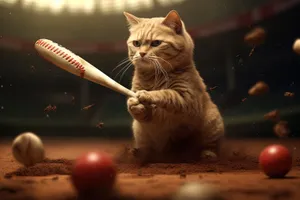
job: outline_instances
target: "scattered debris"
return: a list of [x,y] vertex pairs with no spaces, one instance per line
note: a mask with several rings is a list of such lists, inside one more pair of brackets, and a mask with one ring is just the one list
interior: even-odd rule
[[290,133],[290,130],[288,126],[288,122],[286,121],[279,121],[273,128],[274,132],[277,136],[281,138],[288,137]]
[[38,182],[34,180],[33,180],[21,180],[22,183],[29,184],[33,184]]
[[182,171],[183,172],[180,172],[179,176],[181,179],[185,179],[186,177],[186,173]]
[[8,174],[7,174],[3,177],[6,179],[11,179],[13,176],[14,175]]
[[33,73],[36,69],[35,66],[31,65],[30,68]]
[[44,110],[44,112],[49,112],[53,111],[56,112],[57,108],[56,106],[52,106],[50,103]]
[[72,95],[71,100],[72,104],[75,104],[75,97],[73,96]]
[[94,106],[96,104],[92,104],[87,106],[86,106],[81,109],[83,110],[87,110]]
[[269,91],[269,87],[265,82],[261,81],[258,82],[253,86],[249,89],[248,94],[254,96],[261,95],[267,93]]
[[251,50],[249,54],[249,57],[251,57],[255,50],[255,45]]
[[142,170],[140,168],[137,173],[137,176],[142,176],[143,174],[142,175]]
[[99,128],[103,128],[104,124],[103,122],[100,122],[96,124],[96,127]]
[[209,89],[210,91],[215,89],[219,86],[213,86],[215,87],[210,87]]
[[284,95],[286,97],[294,97],[295,94],[291,92],[285,92]]
[[266,37],[266,31],[261,27],[257,27],[253,29],[245,35],[244,40],[247,44],[253,47],[260,45],[263,43]]
[[280,120],[280,114],[278,110],[274,110],[264,115],[264,119],[267,120],[275,121],[276,122]]
[[9,187],[4,186],[0,186],[0,192],[4,192],[15,193],[17,192],[17,190]]

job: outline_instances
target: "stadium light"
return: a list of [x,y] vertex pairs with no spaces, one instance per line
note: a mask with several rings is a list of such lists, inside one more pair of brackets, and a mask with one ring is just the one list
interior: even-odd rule
[[20,1],[21,5],[24,9],[32,9],[38,12],[47,12],[49,11],[54,14],[58,14],[65,10],[69,11],[71,13],[84,13],[89,14],[93,13],[97,10],[106,15],[119,13],[124,11],[148,10],[153,8],[156,2],[161,6],[169,6],[182,3],[187,0],[0,0],[0,5],[9,6],[14,5]]

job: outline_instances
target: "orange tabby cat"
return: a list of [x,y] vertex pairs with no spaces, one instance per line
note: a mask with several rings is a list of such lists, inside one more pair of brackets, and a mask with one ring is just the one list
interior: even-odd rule
[[[185,26],[177,12],[173,10],[164,18],[139,18],[131,14],[124,12],[128,22],[129,26],[130,35],[127,41],[129,58],[134,66],[134,74],[132,84],[132,90],[137,93],[137,97],[129,98],[127,102],[128,110],[133,118],[133,124],[132,124],[135,146],[135,148],[144,150],[151,154],[156,153],[160,154],[167,150],[173,143],[184,142],[184,138],[193,138],[192,141],[202,149],[201,156],[218,155],[218,151],[219,143],[224,135],[224,127],[223,120],[216,105],[212,101],[206,90],[206,86],[196,68],[193,59],[194,43],[190,36],[186,31]],[[189,143],[186,143],[186,148],[188,148]]]

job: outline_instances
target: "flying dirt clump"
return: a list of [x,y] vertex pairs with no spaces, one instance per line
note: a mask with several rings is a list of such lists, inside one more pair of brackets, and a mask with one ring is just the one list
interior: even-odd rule
[[290,133],[290,130],[288,126],[288,122],[286,121],[282,121],[278,122],[277,124],[275,124],[273,128],[274,132],[278,137],[283,138],[288,137]]
[[280,120],[280,114],[278,110],[274,110],[270,112],[268,112],[268,113],[264,115],[264,119],[267,120],[273,121],[276,122]]
[[268,92],[269,90],[269,86],[264,82],[262,81],[257,82],[254,86],[253,86],[249,89],[248,94],[252,96],[256,96],[264,94]]
[[260,45],[265,41],[266,35],[266,31],[261,27],[257,27],[253,29],[244,36],[244,40],[246,44],[247,43],[250,46],[256,46]]

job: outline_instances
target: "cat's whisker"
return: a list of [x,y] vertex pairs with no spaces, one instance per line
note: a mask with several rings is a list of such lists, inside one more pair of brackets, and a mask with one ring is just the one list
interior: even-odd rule
[[149,59],[151,63],[152,62],[154,65],[155,74],[154,72],[155,79],[154,82],[154,87],[155,89],[158,85],[159,71],[159,70],[156,63],[151,59]]
[[112,72],[116,70],[118,68],[124,64],[131,61],[130,60],[129,58],[126,58],[121,61],[120,62],[112,71]]
[[164,71],[161,70],[161,68],[160,63],[156,60],[158,59],[155,59],[151,58],[151,59],[155,65],[158,71],[158,73],[161,72],[164,77],[165,75]]
[[130,64],[123,72],[120,78],[119,82],[121,82],[122,79],[126,72],[133,64],[131,62]]
[[167,87],[169,82],[169,77],[167,72],[161,65],[157,60],[158,64],[158,67],[159,65],[160,69],[164,75],[166,82]]
[[114,79],[116,79],[119,74],[123,72],[126,68],[132,64],[130,61],[129,63],[128,63],[119,70],[119,72],[115,75]]
[[157,59],[150,59],[153,60],[158,69],[163,75],[165,79],[166,83],[167,86],[169,82],[169,80],[168,73],[166,71],[161,65],[158,61]]
[[[124,67],[121,68],[119,72],[115,75],[114,79],[116,79],[116,78],[122,71],[126,70],[128,66],[132,65],[132,62],[127,63]],[[131,60],[134,61],[138,59],[136,59]],[[130,60],[129,59],[129,61],[130,61]],[[124,63],[123,62],[123,64],[124,64]]]
[[118,65],[111,71],[113,71],[119,67],[123,64],[131,60],[127,57],[123,59],[118,63]]
[[155,55],[154,53],[154,57],[152,54],[152,56],[148,56],[155,59],[159,59],[166,63],[170,66],[171,69],[173,69],[173,67],[171,63],[160,57]]
[[157,66],[155,64],[155,89],[159,84],[159,70]]
[[158,67],[165,77],[167,74],[167,73],[158,61],[157,59],[154,59],[157,64]]

